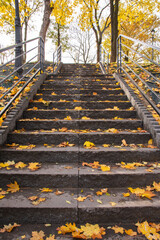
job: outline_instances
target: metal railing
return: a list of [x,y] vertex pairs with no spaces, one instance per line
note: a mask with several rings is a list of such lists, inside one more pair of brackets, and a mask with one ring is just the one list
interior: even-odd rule
[[110,55],[109,52],[106,51],[103,47],[102,45],[101,48],[101,54],[100,61],[105,68],[107,68],[107,72],[109,72],[109,71],[110,57],[109,59]]
[[154,74],[151,68],[151,70],[147,69],[147,66],[150,67],[156,66],[160,72],[160,64],[154,59],[153,54],[154,50],[158,54],[160,54],[160,48],[156,46],[148,44],[144,42],[128,37],[124,35],[120,35],[117,39],[117,71],[120,73],[125,73],[125,74],[139,91],[141,94],[148,102],[159,115],[160,115],[160,109],[155,105],[159,103],[160,103],[160,91],[158,90],[160,85],[160,73],[158,72],[154,72]]
[[61,62],[62,52],[61,44],[55,51],[53,54],[53,73],[55,73],[59,66]]
[[[13,103],[33,79],[37,74],[37,73],[42,71],[43,70],[44,60],[44,42],[42,38],[38,37],[24,42],[1,49],[0,50],[0,55],[4,54],[8,51],[12,50],[12,54],[10,55],[10,59],[0,65],[0,71],[5,74],[1,75],[0,76],[0,109],[1,109],[0,113],[0,117],[2,117],[5,112],[13,105]],[[23,48],[24,46],[25,45],[26,45],[28,50],[15,57],[11,55],[17,50],[18,46],[19,47]],[[24,59],[23,58],[27,59],[24,63],[24,60],[18,67],[15,62],[21,58]]]

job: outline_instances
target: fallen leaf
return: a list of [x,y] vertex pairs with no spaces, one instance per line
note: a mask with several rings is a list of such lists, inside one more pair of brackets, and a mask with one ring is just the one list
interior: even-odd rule
[[148,145],[153,145],[153,139],[151,139],[148,141]]
[[71,147],[75,146],[75,144],[71,144],[68,142],[63,142],[58,145],[56,146],[59,147]]
[[53,192],[57,195],[61,195],[64,194],[64,191],[59,191],[57,188],[56,192]]
[[32,162],[30,163],[29,164],[28,169],[32,170],[30,171],[35,171],[39,169],[41,166],[42,165],[38,162],[33,162],[35,163]]
[[75,198],[77,201],[82,202],[88,198],[86,197],[79,196],[78,198]]
[[20,190],[18,183],[15,181],[16,182],[6,185],[10,188],[7,189],[8,192],[14,193]]
[[22,162],[19,162],[15,164],[15,168],[21,168],[21,169],[26,167],[28,165]]
[[14,229],[13,228],[21,226],[22,225],[20,225],[16,223],[15,222],[12,226],[12,224],[6,225],[4,225],[4,227],[0,229],[0,233],[9,232],[10,232]]
[[37,197],[39,196],[32,196],[27,198],[30,199],[28,200],[34,201],[39,198]]
[[122,140],[122,145],[120,146],[128,146],[128,144],[127,144],[125,139]]
[[130,193],[123,193],[124,198],[125,197],[129,197],[130,195]]
[[101,204],[102,204],[102,201],[98,199],[97,198],[97,202]]
[[41,190],[41,192],[53,192],[53,190],[49,188],[43,188],[39,190]]
[[95,144],[91,142],[87,141],[86,141],[83,146],[88,149],[90,149],[96,146],[95,145]]
[[30,240],[43,240],[43,239],[45,236],[44,232],[42,230],[39,232],[36,231],[32,232],[32,238],[31,236]]
[[110,166],[105,165],[101,165],[101,170],[105,172],[106,171],[110,171]]
[[109,202],[111,206],[114,206],[118,203],[113,202]]
[[64,120],[72,120],[71,116],[66,116],[68,117],[64,118]]
[[71,204],[71,202],[67,200],[66,199],[66,203]]
[[125,233],[130,236],[136,236],[137,234],[137,232],[135,232],[131,229],[127,229],[129,230],[125,230]]
[[80,119],[85,120],[90,120],[90,118],[85,116],[84,116]]
[[115,226],[111,228],[113,231],[114,229],[114,231],[116,234],[119,233],[123,234],[124,232],[124,228],[122,227],[118,227],[116,224]]
[[80,107],[75,107],[74,110],[82,110],[82,107],[78,106]]

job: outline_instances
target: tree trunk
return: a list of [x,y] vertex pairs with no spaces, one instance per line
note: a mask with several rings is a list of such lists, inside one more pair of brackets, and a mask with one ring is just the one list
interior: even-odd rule
[[[50,6],[50,0],[44,0],[44,3],[45,5],[43,19],[40,32],[39,35],[44,41],[44,43],[45,45],[46,35],[50,22],[50,17],[52,10],[52,8]],[[39,57],[40,59],[40,55],[39,53]]]
[[57,31],[57,35],[58,41],[58,45],[59,47],[61,43],[60,30],[60,26],[57,22],[57,28],[58,26]]
[[111,20],[111,62],[116,62],[117,53],[117,49],[116,49],[117,47],[116,42],[117,44],[118,30],[118,18],[119,4],[119,0],[110,0],[110,4]]

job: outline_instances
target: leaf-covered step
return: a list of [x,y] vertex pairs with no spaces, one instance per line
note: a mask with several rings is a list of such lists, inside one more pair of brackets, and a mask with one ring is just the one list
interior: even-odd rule
[[78,187],[78,161],[73,164],[72,163],[64,164],[43,163],[39,163],[37,158],[37,162],[33,162],[25,163],[25,161],[21,161],[11,165],[9,165],[10,170],[7,170],[7,167],[5,168],[0,169],[1,178],[0,187],[2,188],[8,184],[9,182],[13,182],[16,181],[22,185],[20,186],[25,188],[28,187],[39,187],[41,188],[46,187],[57,188],[61,187],[70,188],[74,188]]
[[106,102],[94,102],[96,101],[88,102],[78,102],[74,101],[66,102],[45,101],[42,97],[39,102],[37,101],[30,102],[29,107],[30,108],[36,107],[40,109],[51,109],[55,108],[62,109],[73,109],[79,106],[83,109],[101,109],[112,108],[116,107],[122,109],[129,109],[129,111],[131,107],[131,103],[128,101],[124,102],[126,101],[120,102],[116,101]]
[[[36,188],[35,189],[29,188],[21,188],[21,184],[19,183],[20,190],[12,194],[12,193],[7,194],[6,197],[1,200],[0,217],[0,224],[8,224],[13,222],[28,223],[41,223],[45,224],[50,223],[62,223],[74,221],[76,222],[78,220],[77,211],[77,201],[73,198],[77,198],[77,189],[72,188],[70,189],[53,189],[53,192],[41,192],[41,190]],[[56,195],[55,193],[57,190],[63,193],[62,194]],[[29,200],[34,198],[32,197],[38,197],[33,200]]]
[[[159,171],[160,163],[156,165],[156,163],[150,164],[146,163],[144,164],[140,162],[141,163],[131,163],[125,164],[122,162],[123,163],[119,165],[107,164],[99,164],[96,161],[93,167],[87,166],[87,162],[83,162],[82,164],[79,164],[79,187],[84,189],[87,185],[88,188],[110,188],[131,187],[143,187],[147,185],[151,185],[154,181],[159,182],[160,182],[160,176]],[[153,170],[150,169],[152,165],[156,168]],[[145,167],[142,166],[144,165]]]
[[101,120],[95,119],[97,120],[92,120],[86,117],[86,119],[74,120],[66,121],[68,120],[61,120],[53,121],[50,119],[46,119],[40,120],[42,119],[37,120],[31,119],[20,119],[17,123],[16,128],[20,130],[20,129],[24,129],[28,131],[33,130],[42,130],[40,129],[46,130],[50,130],[54,128],[59,130],[60,129],[64,128],[71,129],[79,129],[83,130],[88,129],[95,130],[99,129],[106,130],[111,128],[120,129],[126,129],[126,125],[128,129],[135,130],[138,128],[142,128],[142,121],[137,119],[138,120]]
[[89,101],[87,102],[94,101],[128,101],[128,99],[126,95],[105,95],[107,94],[99,95],[81,95],[77,94],[61,95],[63,94],[57,95],[44,95],[41,93],[42,94],[37,94],[34,96],[34,100],[37,100],[43,98],[43,100],[48,101],[61,101],[59,100],[72,101],[76,100],[85,101]]
[[93,197],[88,197],[82,202],[78,202],[78,208],[79,220],[81,224],[85,221],[91,223],[95,222],[95,218],[97,223],[108,223],[117,224],[118,222],[123,223],[129,223],[138,222],[141,218],[152,222],[159,222],[160,206],[160,197],[158,192],[156,192],[155,196],[153,201],[146,198],[135,197],[135,194],[132,194],[128,197],[124,197],[123,194],[129,191],[125,188],[115,189],[108,189],[108,194],[102,194],[102,196],[97,196],[96,192],[101,190],[100,189],[83,189],[83,193],[80,191],[79,195],[83,197],[90,196]]
[[24,145],[31,144],[39,144],[39,142],[42,144],[48,143],[49,144],[58,145],[63,142],[68,142],[77,146],[79,143],[82,147],[86,140],[87,141],[94,142],[94,144],[99,145],[108,144],[121,145],[124,138],[128,145],[129,144],[147,144],[151,136],[148,132],[144,133],[124,132],[115,133],[109,132],[90,132],[86,133],[70,132],[60,132],[62,131],[58,132],[54,131],[52,132],[28,132],[14,133],[10,133],[8,136],[8,143],[16,143]]
[[44,118],[49,119],[62,119],[67,120],[67,115],[68,116],[70,117],[68,120],[76,119],[80,119],[85,116],[90,118],[93,119],[110,119],[114,118],[115,120],[118,119],[125,118],[125,119],[129,118],[133,119],[137,118],[137,114],[136,111],[130,110],[132,111],[120,110],[100,110],[94,109],[96,110],[79,110],[81,111],[75,110],[28,110],[24,112],[23,117],[26,118],[35,118],[33,117],[44,119]]
[[129,147],[116,146],[106,147],[99,146],[96,148],[90,149],[86,149],[83,147],[75,147],[77,146],[69,147],[69,146],[58,148],[50,145],[46,146],[40,145],[35,146],[32,148],[26,148],[29,146],[23,145],[19,149],[19,145],[17,146],[5,146],[1,149],[0,154],[0,158],[4,162],[8,161],[8,160],[17,162],[21,161],[26,163],[29,162],[37,162],[60,163],[77,163],[77,159],[80,163],[84,162],[88,162],[92,163],[93,161],[97,161],[102,164],[111,164],[125,162],[139,162],[143,161],[148,162],[154,162],[159,161],[160,157],[160,149],[154,148],[141,147],[137,146],[137,148]]
[[[114,95],[118,94],[122,94],[124,93],[122,89],[121,88],[106,90],[100,89],[96,89],[92,90],[88,89],[80,90],[82,89],[64,89],[64,88],[59,90],[55,89],[54,90],[54,92],[58,95],[60,95],[64,93],[65,94],[82,94],[87,95],[85,94],[94,95],[95,91],[98,95],[103,95],[116,94]],[[37,91],[39,92],[38,93],[45,95],[48,95],[52,94],[53,90],[53,89],[41,89]]]

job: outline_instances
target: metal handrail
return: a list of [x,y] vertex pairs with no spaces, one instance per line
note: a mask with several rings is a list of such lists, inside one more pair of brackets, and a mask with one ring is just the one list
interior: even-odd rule
[[107,66],[107,72],[109,72],[110,57],[110,56],[109,52],[106,51],[102,45],[100,47],[100,65],[101,63],[104,68]]
[[[153,75],[153,73],[143,67],[143,63],[147,60],[148,62],[157,66],[160,67],[160,64],[155,61],[144,54],[141,53],[131,47],[127,46],[128,45],[122,42],[125,40],[129,40],[133,42],[134,46],[136,46],[136,44],[141,44],[143,51],[145,47],[153,49],[159,52],[160,52],[160,48],[158,47],[141,41],[124,35],[120,35],[117,39],[117,70],[120,74],[123,71],[131,81],[141,94],[153,108],[160,116],[160,110],[156,105],[156,104],[152,98],[152,96],[147,96],[147,95],[144,90],[139,86],[133,78],[127,71],[126,69],[127,69],[132,73],[133,73],[137,80],[139,80],[145,88],[145,89],[149,90],[152,95],[155,96],[158,103],[160,102],[160,95],[158,95],[154,89],[157,87],[153,88],[149,86],[148,82],[143,79],[140,74],[137,73],[130,63],[132,63],[137,66],[140,70],[141,68],[141,73],[143,72],[147,74],[150,78],[154,80],[154,84],[160,83],[160,81],[157,77]],[[124,47],[130,50],[135,54],[137,54],[137,56],[140,56],[140,61],[135,60],[130,56],[126,55],[124,51]],[[129,61],[125,61],[125,57],[127,57]]]
[[54,74],[56,69],[57,69],[61,62],[62,54],[62,49],[61,45],[58,47],[57,48],[53,54],[53,72]]
[[[4,107],[3,108],[0,112],[0,117],[4,117],[3,115],[13,104],[13,103],[28,85],[33,79],[37,74],[43,70],[44,62],[44,42],[42,38],[38,37],[21,43],[0,49],[0,54],[8,51],[12,49],[15,51],[17,47],[22,47],[26,44],[32,43],[32,45],[28,51],[24,52],[23,52],[17,56],[12,58],[8,61],[4,63],[0,66],[0,69],[4,69],[9,64],[13,63],[15,67],[11,73],[10,73],[2,79],[0,81],[0,86],[4,87],[5,84],[8,84],[8,80],[12,81],[12,86],[8,88],[4,88],[4,92],[1,95],[0,100],[4,99],[2,100],[4,101],[0,104]],[[25,56],[29,59],[28,60],[17,67],[16,66],[15,61],[19,58]],[[18,91],[11,96],[10,92],[11,93],[13,89],[18,86],[19,86]],[[21,68],[24,73],[23,75],[18,73]],[[35,69],[36,67],[36,71],[31,75],[32,70]],[[27,64],[31,64],[29,70]],[[14,78],[17,74],[18,77],[16,79]],[[35,44],[34,48],[33,44]]]

